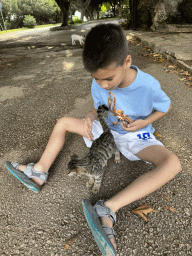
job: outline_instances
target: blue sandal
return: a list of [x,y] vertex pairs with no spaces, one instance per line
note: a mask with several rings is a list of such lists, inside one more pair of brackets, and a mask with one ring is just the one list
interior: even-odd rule
[[40,186],[34,182],[31,178],[37,178],[44,181],[45,182],[47,181],[48,173],[48,171],[45,175],[45,173],[35,171],[33,167],[34,167],[34,163],[31,163],[27,165],[26,169],[22,172],[18,169],[21,164],[20,164],[16,162],[12,162],[6,161],[5,165],[9,172],[11,173],[20,181],[26,186],[34,192],[37,193],[39,192],[42,186]]
[[113,221],[113,225],[115,224],[116,220],[116,215],[108,208],[103,204],[104,202],[103,200],[99,200],[95,205],[94,207],[93,207],[88,199],[85,199],[82,201],[84,213],[88,224],[94,237],[95,241],[103,255],[112,256],[113,256],[117,255],[114,247],[109,238],[111,238],[115,239],[115,234],[114,229],[106,226],[102,226],[99,220],[99,217],[107,216]]

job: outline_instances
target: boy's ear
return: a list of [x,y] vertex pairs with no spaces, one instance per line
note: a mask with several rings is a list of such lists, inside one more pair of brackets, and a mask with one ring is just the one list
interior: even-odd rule
[[126,68],[130,68],[130,67],[132,63],[132,59],[131,55],[127,55],[126,59],[125,57],[125,62],[124,63]]

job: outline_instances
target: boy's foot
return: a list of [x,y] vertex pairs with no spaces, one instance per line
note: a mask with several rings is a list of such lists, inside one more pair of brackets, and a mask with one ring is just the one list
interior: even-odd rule
[[[100,217],[99,219],[101,223],[102,226],[108,227],[113,229],[113,222],[108,216],[106,217]],[[109,236],[109,239],[113,245],[116,251],[117,247],[115,240],[115,237],[114,238],[110,238]],[[113,235],[115,236],[115,234]]]
[[40,189],[44,182],[46,182],[48,175],[48,171],[46,174],[41,171],[42,169],[40,165],[36,164],[36,165],[32,163],[27,165],[20,165],[19,163],[15,162],[12,163],[8,161],[5,164],[5,165],[9,171],[11,173],[20,181],[26,186],[30,189],[37,193],[41,190]]
[[117,248],[117,247],[115,239],[115,233],[113,229],[114,224],[115,226],[116,220],[116,216],[114,212],[113,212],[106,206],[105,205],[103,200],[99,200],[95,205],[94,208],[98,216],[102,226],[109,239],[113,245],[116,250]]
[[[36,178],[35,177],[31,178],[36,184],[41,186],[42,185],[44,184],[44,181],[39,179],[40,178]],[[40,165],[36,164],[33,166],[33,169],[37,172],[43,172],[43,169]],[[18,166],[18,170],[19,170],[24,173],[24,172],[26,169],[27,165],[22,165],[22,164]]]
[[[85,216],[92,233],[99,248],[103,255],[112,256],[118,255],[116,253],[116,249],[117,247],[115,241],[115,235],[114,231],[112,227],[115,224],[116,220],[116,215],[109,208],[105,206],[103,200],[99,200],[93,208],[89,200],[84,199],[83,202],[82,201]],[[101,225],[104,224],[106,225]]]

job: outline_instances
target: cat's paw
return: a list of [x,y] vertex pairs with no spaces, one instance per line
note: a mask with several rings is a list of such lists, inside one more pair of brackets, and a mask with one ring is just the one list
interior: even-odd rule
[[98,187],[93,187],[92,189],[92,193],[97,194],[99,193],[100,188]]
[[87,189],[88,188],[92,187],[93,183],[90,183],[89,180],[86,184]]
[[94,178],[91,177],[87,183],[86,182],[86,187],[89,188],[93,186],[94,182]]
[[114,161],[116,163],[120,163],[121,162],[120,158],[115,158]]

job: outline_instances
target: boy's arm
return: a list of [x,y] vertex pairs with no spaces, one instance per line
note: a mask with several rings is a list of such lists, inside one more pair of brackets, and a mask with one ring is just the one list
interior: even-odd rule
[[166,113],[158,111],[155,111],[149,116],[144,120],[137,120],[130,124],[125,123],[127,122],[123,122],[122,121],[121,126],[125,131],[134,132],[139,130],[143,128],[157,120],[164,116],[172,109],[172,105],[171,104],[167,112]]
[[93,122],[96,118],[97,116],[97,110],[94,108],[92,108],[90,112],[85,116],[84,129],[86,136],[89,140],[93,140],[94,138],[94,137],[92,133],[92,126]]
[[85,120],[87,117],[91,119],[92,122],[96,119],[97,115],[97,110],[93,107],[89,113],[85,116]]

